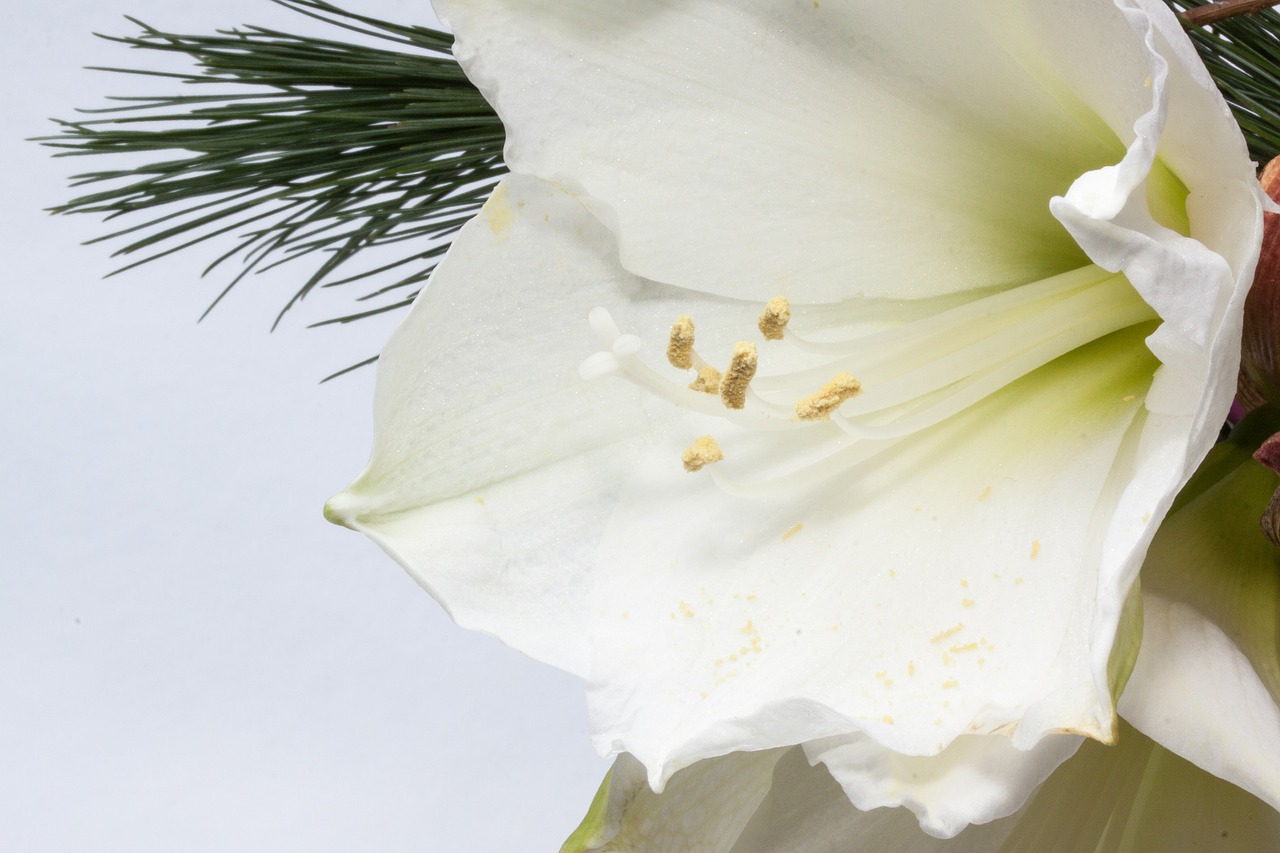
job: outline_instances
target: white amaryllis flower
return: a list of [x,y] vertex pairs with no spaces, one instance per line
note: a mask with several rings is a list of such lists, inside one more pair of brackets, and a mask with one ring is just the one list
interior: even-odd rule
[[[1154,529],[1216,433],[1236,375],[1242,298],[1256,258],[1261,200],[1239,131],[1171,13],[1157,0],[931,2],[452,0],[436,4],[457,34],[456,54],[506,122],[510,176],[460,237],[382,356],[376,403],[377,433],[369,468],[327,507],[330,518],[368,534],[404,565],[458,620],[586,679],[597,747],[636,756],[656,791],[680,768],[716,755],[804,744],[860,807],[909,804],[928,831],[943,836],[1011,812],[1086,737],[1114,739],[1116,696],[1132,664],[1141,627],[1133,582]],[[916,785],[916,762],[942,753],[960,769],[946,784]]]
[[[1231,441],[1216,446],[1182,494],[1158,532],[1142,571],[1145,624],[1142,652],[1119,709],[1143,731],[1123,726],[1117,747],[1088,742],[1047,780],[1014,815],[969,829],[947,842],[924,836],[903,809],[858,810],[823,767],[811,767],[802,747],[733,754],[704,761],[677,773],[660,795],[647,789],[643,767],[629,755],[619,756],[582,824],[562,851],[697,850],[706,853],[838,853],[889,850],[899,853],[1122,853],[1196,850],[1247,853],[1280,849],[1280,555],[1256,522],[1280,482],[1274,472],[1255,461],[1248,450],[1262,438],[1248,421]],[[917,788],[952,783],[972,769],[947,760],[943,756],[915,764]]]

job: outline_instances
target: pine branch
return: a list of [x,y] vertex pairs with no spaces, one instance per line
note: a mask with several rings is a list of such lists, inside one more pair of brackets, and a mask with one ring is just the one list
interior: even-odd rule
[[1183,12],[1180,16],[1185,23],[1196,26],[1206,26],[1242,14],[1254,14],[1277,4],[1280,0],[1216,0],[1200,7]]
[[[504,173],[502,124],[450,55],[452,36],[428,28],[396,24],[345,11],[322,0],[274,0],[293,11],[387,43],[373,47],[249,26],[202,36],[169,34],[130,18],[142,31],[131,37],[103,37],[134,49],[180,55],[197,66],[188,73],[116,68],[102,70],[171,80],[199,91],[169,96],[119,99],[108,109],[80,111],[90,118],[58,122],[61,133],[37,140],[62,150],[58,156],[116,153],[147,154],[157,159],[140,167],[89,172],[73,177],[73,186],[93,189],[52,211],[58,213],[95,213],[107,218],[149,216],[96,239],[127,241],[114,255],[132,259],[113,274],[227,234],[238,235],[234,246],[213,260],[206,273],[236,258],[243,267],[209,309],[249,273],[308,258],[320,260],[275,321],[318,286],[369,285],[357,301],[391,301],[332,321],[343,322],[404,307],[433,268],[448,238],[479,208],[494,182]],[[399,245],[397,259],[370,269],[354,269],[353,258],[370,247]]]

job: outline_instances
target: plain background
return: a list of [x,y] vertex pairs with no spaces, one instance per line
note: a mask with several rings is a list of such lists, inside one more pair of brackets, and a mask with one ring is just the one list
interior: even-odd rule
[[[460,629],[389,559],[361,537],[323,522],[320,505],[361,470],[370,440],[371,369],[320,387],[318,378],[375,352],[391,327],[381,320],[312,331],[304,326],[349,307],[340,294],[305,306],[270,335],[269,322],[297,283],[296,272],[248,281],[201,325],[196,319],[227,278],[198,279],[207,252],[160,263],[105,281],[111,247],[78,245],[104,227],[89,217],[50,218],[41,209],[67,198],[66,178],[92,162],[59,160],[23,138],[52,131],[47,121],[127,89],[126,82],[82,65],[126,65],[146,57],[94,39],[91,32],[131,34],[125,13],[167,30],[196,34],[248,22],[314,32],[318,26],[265,0],[223,0],[198,4],[156,0],[62,0],[6,5],[3,83],[3,271],[0,283],[0,851],[554,851],[582,815],[607,765],[588,746],[581,684],[483,637]],[[348,0],[352,8],[402,21],[432,23],[426,0]]]

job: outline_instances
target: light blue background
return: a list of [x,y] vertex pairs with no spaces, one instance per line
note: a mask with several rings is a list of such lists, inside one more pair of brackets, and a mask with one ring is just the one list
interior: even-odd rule
[[[90,32],[132,33],[125,13],[166,29],[194,33],[248,22],[312,32],[317,26],[264,0],[227,0],[196,4],[150,0],[64,0],[5,5],[2,201],[5,269],[0,280],[0,706],[0,851],[553,851],[581,817],[606,766],[588,746],[580,683],[451,624],[437,605],[371,543],[322,521],[320,505],[361,469],[369,445],[372,370],[319,387],[318,378],[376,351],[391,326],[378,320],[316,331],[303,328],[350,306],[338,292],[313,300],[269,336],[268,323],[298,283],[296,271],[246,282],[200,326],[195,320],[227,279],[198,280],[207,250],[104,280],[110,247],[77,245],[103,228],[89,217],[50,219],[41,208],[68,198],[65,178],[76,170],[109,166],[101,159],[58,160],[22,138],[52,131],[45,118],[100,104],[105,94],[140,90],[138,84],[80,66],[130,64],[146,57],[94,39]],[[350,0],[361,12],[431,24],[425,2]]]

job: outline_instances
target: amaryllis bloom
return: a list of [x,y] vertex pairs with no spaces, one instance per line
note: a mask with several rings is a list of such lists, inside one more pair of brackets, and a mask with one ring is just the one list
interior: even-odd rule
[[[1275,426],[1275,411],[1245,421],[1228,442],[1216,446],[1183,492],[1157,534],[1142,571],[1145,632],[1142,652],[1119,707],[1143,732],[1125,724],[1115,747],[1089,741],[1045,781],[1015,814],[967,830],[947,842],[924,836],[903,809],[856,810],[825,768],[810,766],[804,746],[735,754],[703,761],[676,774],[660,795],[648,790],[642,765],[626,754],[617,759],[586,819],[565,845],[564,852],[673,849],[731,853],[836,853],[889,850],[899,853],[1118,853],[1122,851],[1218,850],[1244,853],[1280,849],[1280,552],[1256,523],[1280,481],[1273,471],[1251,458],[1250,449]],[[921,788],[969,771],[938,758],[916,764]]]
[[[406,567],[459,621],[585,678],[598,749],[633,756],[656,791],[679,769],[713,756],[802,745],[860,808],[907,804],[937,836],[1010,813],[1084,738],[1115,740],[1117,696],[1132,667],[1142,628],[1135,577],[1157,524],[1215,436],[1235,382],[1243,298],[1257,256],[1262,200],[1238,129],[1175,19],[1158,1],[891,3],[772,0],[601,3],[596,0],[447,0],[436,5],[457,33],[456,54],[507,124],[509,177],[464,231],[382,356],[376,399],[376,437],[369,468],[327,507],[330,518],[368,534]],[[957,769],[935,784],[919,784],[921,762]]]

